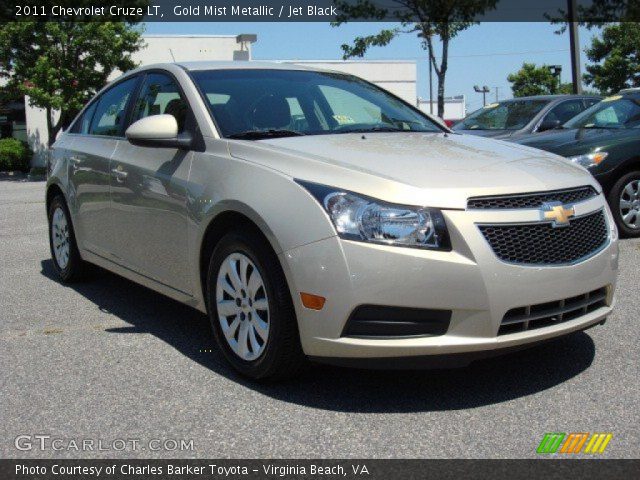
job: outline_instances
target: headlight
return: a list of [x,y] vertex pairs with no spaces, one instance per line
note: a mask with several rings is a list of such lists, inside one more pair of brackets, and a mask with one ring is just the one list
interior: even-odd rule
[[346,239],[398,246],[423,248],[441,250],[451,250],[450,243],[444,218],[441,212],[437,209],[390,204],[351,192],[312,183],[297,181],[314,196],[323,207],[331,219],[339,236]]
[[598,165],[608,156],[608,152],[594,152],[594,153],[569,157],[567,159],[582,166],[588,168]]

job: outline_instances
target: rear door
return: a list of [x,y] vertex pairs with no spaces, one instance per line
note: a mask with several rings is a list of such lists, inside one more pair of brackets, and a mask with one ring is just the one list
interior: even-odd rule
[[110,216],[110,177],[109,162],[123,133],[129,103],[139,78],[133,77],[120,82],[108,89],[92,102],[71,128],[70,135],[74,137],[69,153],[69,198],[75,212],[74,220],[80,247],[105,257],[110,257],[113,250],[113,241]]
[[[118,143],[110,163],[111,176],[112,228],[114,235],[114,251],[124,266],[161,283],[187,294],[192,293],[188,253],[187,231],[188,213],[186,207],[187,184],[192,152],[175,148],[142,147],[133,145],[125,139]],[[177,81],[169,73],[162,71],[151,71],[145,75],[132,109],[131,122],[153,115],[162,114],[172,114],[177,119],[180,134],[189,129],[195,136],[195,121]]]

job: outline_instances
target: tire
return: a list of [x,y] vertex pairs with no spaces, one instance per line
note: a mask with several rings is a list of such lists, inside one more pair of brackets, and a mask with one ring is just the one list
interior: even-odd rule
[[[608,201],[614,217],[618,229],[622,237],[640,237],[640,171],[634,171],[626,174],[616,181],[608,195]],[[637,212],[625,221],[624,214],[629,215],[630,212]]]
[[59,276],[61,281],[65,283],[70,283],[85,279],[89,269],[89,265],[82,260],[76,243],[75,234],[68,209],[64,197],[59,194],[53,198],[49,206],[48,214],[49,236],[50,249],[54,267]]
[[301,347],[295,312],[285,277],[276,254],[258,232],[250,228],[229,231],[217,244],[210,258],[206,290],[208,310],[216,342],[230,364],[240,373],[255,380],[275,381],[293,378],[303,369],[307,362]]

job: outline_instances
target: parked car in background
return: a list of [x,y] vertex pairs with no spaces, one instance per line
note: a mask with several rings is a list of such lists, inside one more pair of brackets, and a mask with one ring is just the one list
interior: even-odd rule
[[547,96],[521,97],[490,104],[470,114],[463,120],[453,126],[453,130],[462,133],[508,140],[514,140],[519,137],[553,129],[558,127],[585,110],[600,101],[600,97],[573,95],[549,95]]
[[571,120],[558,129],[541,134],[522,137],[516,141],[522,144],[559,154],[589,169],[603,187],[621,233],[627,236],[640,237],[640,89],[627,89],[616,95],[605,99]]

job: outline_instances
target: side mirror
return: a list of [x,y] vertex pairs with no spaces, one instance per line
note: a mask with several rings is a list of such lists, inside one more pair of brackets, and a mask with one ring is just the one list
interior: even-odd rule
[[178,134],[178,125],[174,116],[167,114],[161,114],[159,115],[153,115],[139,120],[130,125],[126,131],[125,135],[131,144],[138,146],[187,149],[192,146],[193,140],[189,133]]
[[546,119],[542,121],[537,130],[539,132],[550,130],[557,128],[561,125],[561,124],[560,120],[556,120]]

